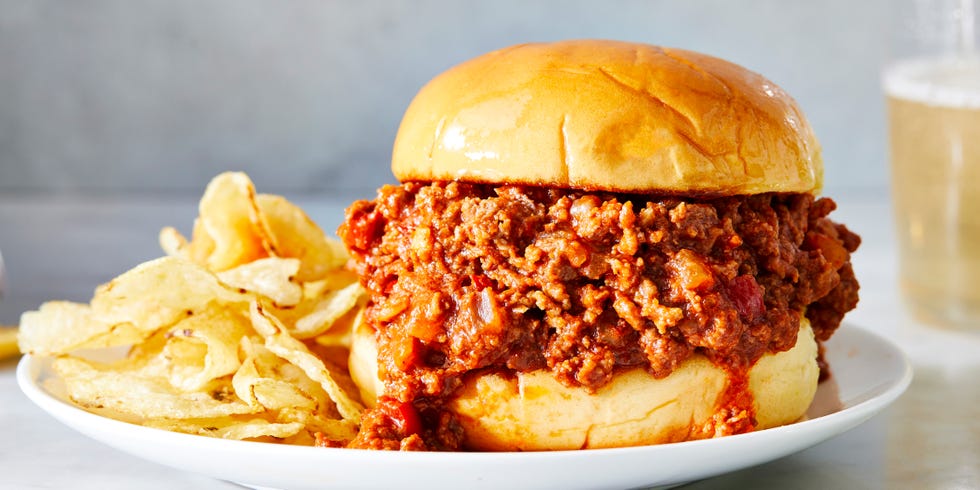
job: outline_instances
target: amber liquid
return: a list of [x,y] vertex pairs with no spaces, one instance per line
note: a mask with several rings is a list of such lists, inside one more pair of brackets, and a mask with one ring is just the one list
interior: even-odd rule
[[907,303],[919,320],[938,325],[980,329],[980,103],[980,68],[975,85],[971,82],[954,94],[931,91],[889,90],[888,99],[893,185],[892,192],[897,221],[901,281]]

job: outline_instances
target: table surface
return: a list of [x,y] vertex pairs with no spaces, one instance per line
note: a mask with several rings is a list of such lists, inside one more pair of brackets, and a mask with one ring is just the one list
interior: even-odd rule
[[[886,195],[835,196],[840,208],[831,216],[861,234],[864,241],[853,262],[862,287],[860,304],[844,321],[872,330],[900,345],[912,362],[916,375],[908,391],[894,405],[859,427],[809,449],[769,463],[687,485],[690,489],[741,488],[936,488],[947,489],[980,488],[980,325],[975,333],[942,330],[917,324],[904,309],[899,295],[891,212]],[[88,300],[94,287],[138,263],[160,255],[156,237],[161,226],[174,225],[187,233],[196,211],[196,198],[137,196],[110,198],[0,196],[0,247],[8,266],[8,292],[0,303],[0,324],[15,324],[20,314],[48,299]],[[181,488],[196,489],[233,488],[233,484],[167,468],[114,450],[68,429],[31,404],[15,385],[15,360],[0,361],[0,423],[5,433],[0,438],[0,488],[73,488],[80,489]],[[326,230],[336,229],[349,196],[296,199]]]

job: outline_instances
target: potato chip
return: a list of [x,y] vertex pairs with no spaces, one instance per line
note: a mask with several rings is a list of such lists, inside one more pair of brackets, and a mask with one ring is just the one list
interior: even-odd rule
[[291,337],[278,319],[264,310],[258,303],[253,301],[250,306],[250,314],[254,329],[265,338],[265,347],[278,356],[288,361],[303,370],[309,378],[319,383],[327,393],[336,405],[337,409],[343,418],[359,423],[363,407],[345,392],[334,379],[322,360],[313,355],[301,341]]
[[206,419],[156,419],[145,423],[146,426],[172,431],[235,440],[258,439],[269,437],[281,439],[296,435],[305,428],[304,424],[296,422],[284,423],[278,423],[259,418],[253,418],[246,420],[240,420],[230,417]]
[[[341,419],[335,405],[320,385],[312,380],[299,368],[269,351],[265,346],[246,337],[242,343],[242,349],[248,356],[232,381],[236,391],[243,400],[253,396],[254,401],[273,411],[277,422],[298,422],[303,424],[308,431],[325,433],[332,440],[343,441],[352,439],[358,430],[355,421]],[[297,437],[289,442],[310,444],[314,442],[312,436],[307,438],[297,433]]]
[[154,418],[203,418],[252,413],[257,410],[237,399],[231,390],[215,384],[209,391],[183,392],[172,387],[166,378],[144,376],[128,361],[106,365],[70,357],[56,359],[52,366],[64,382],[70,400],[84,407],[95,409],[106,409],[147,419]]
[[189,315],[202,311],[212,302],[219,301],[228,303],[245,302],[249,300],[249,296],[233,290],[219,282],[217,277],[199,265],[177,257],[165,257],[144,263],[125,273],[97,289],[92,301],[93,318],[108,325],[130,324],[138,331],[148,336],[159,329],[173,324]]
[[253,364],[249,361],[235,375],[234,382],[236,393],[240,393],[249,398],[244,401],[268,410],[279,410],[294,407],[312,411],[317,408],[317,404],[313,397],[306,395],[295,386],[286,381],[280,379],[260,377]]
[[[339,241],[327,238],[302,210],[280,196],[256,195],[251,181],[242,173],[223,173],[210,182],[202,198],[190,241],[174,228],[162,228],[158,240],[167,257],[146,262],[97,288],[90,305],[52,301],[22,316],[19,347],[32,354],[57,356],[52,365],[65,391],[74,403],[91,411],[117,419],[180,432],[226,438],[312,445],[322,438],[342,444],[356,436],[363,407],[348,394],[358,392],[347,372],[349,333],[366,299],[355,273],[342,269],[349,256]],[[126,357],[107,364],[88,359],[88,349],[129,345]],[[305,343],[294,336],[315,340]]]
[[179,257],[207,266],[208,259],[213,252],[215,247],[214,242],[203,225],[203,221],[199,218],[194,221],[192,238],[190,242],[178,231],[172,227],[164,227],[158,236],[158,240],[162,250],[169,256]]
[[[213,271],[221,271],[267,256],[271,247],[264,226],[260,221],[258,209],[255,202],[255,190],[251,180],[242,172],[226,172],[217,176],[209,183],[199,204],[200,226],[213,243],[213,249],[206,259],[206,266]],[[198,240],[197,229],[193,240]]]
[[303,299],[303,288],[294,279],[300,267],[300,260],[293,258],[284,258],[270,257],[253,261],[222,272],[217,273],[218,279],[229,286],[246,290],[270,298],[277,306],[292,306],[297,304]]
[[61,301],[46,302],[36,311],[25,312],[21,317],[18,341],[21,352],[37,355],[62,355],[79,349],[109,347],[129,344],[143,340],[145,335],[131,324],[125,322],[110,324],[95,318],[90,305]]
[[[344,269],[339,269],[329,272],[324,279],[302,283],[303,291],[303,300],[298,304],[292,307],[281,307],[272,304],[268,309],[292,331],[299,320],[313,313],[326,296],[337,290],[345,288],[358,282],[358,275]],[[350,322],[346,322],[349,317],[345,314],[324,332],[340,332],[350,329]],[[362,290],[360,299],[363,303],[366,298]],[[318,337],[324,334],[322,333],[316,336]]]
[[190,260],[188,252],[189,243],[186,238],[182,235],[173,227],[166,227],[160,230],[158,238],[159,244],[167,256],[182,257]]
[[200,390],[213,380],[234,373],[241,364],[238,355],[238,341],[251,331],[247,318],[230,310],[218,309],[210,309],[182,320],[169,329],[165,336],[167,340],[166,346],[162,349],[162,355],[172,367],[169,374],[171,385],[185,391]]
[[232,384],[238,397],[253,406],[261,406],[266,409],[277,410],[293,407],[315,410],[319,402],[313,392],[323,389],[310,379],[301,371],[277,356],[260,344],[256,344],[247,338],[243,338],[242,349],[248,355],[233,377]]
[[320,227],[313,222],[302,210],[281,196],[265,194],[261,194],[256,197],[256,203],[263,219],[272,235],[275,254],[281,257],[292,257],[301,259],[302,265],[296,279],[303,282],[325,278],[328,272],[343,265],[347,259],[346,251],[339,242],[327,238]]
[[167,368],[167,376],[171,385],[178,390],[193,391],[207,384],[212,378],[202,380],[200,374],[205,371],[208,350],[206,345],[181,337],[169,339],[160,353],[161,360],[165,362]]
[[324,433],[329,439],[337,441],[348,441],[352,439],[356,436],[358,429],[358,424],[351,420],[324,418],[306,411],[290,408],[279,411],[278,421],[283,422],[287,422],[291,421],[303,424],[307,431]]
[[319,300],[313,310],[308,314],[298,319],[289,333],[295,337],[301,339],[311,338],[321,334],[330,329],[340,318],[353,309],[359,299],[365,294],[359,283],[353,283],[342,289],[328,293]]
[[208,261],[215,249],[215,242],[204,225],[205,221],[199,216],[194,222],[191,241],[183,252],[185,258],[201,265],[208,265]]
[[329,330],[312,338],[316,345],[327,347],[338,347],[346,350],[350,348],[352,338],[351,329],[360,308],[350,312],[337,321]]

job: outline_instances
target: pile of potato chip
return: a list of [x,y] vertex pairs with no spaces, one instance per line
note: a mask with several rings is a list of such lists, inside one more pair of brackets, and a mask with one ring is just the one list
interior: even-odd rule
[[[202,198],[190,242],[170,227],[160,233],[160,244],[168,256],[147,262],[98,287],[90,304],[53,301],[21,316],[19,342],[22,352],[40,356],[54,356],[53,366],[71,401],[89,410],[126,421],[169,430],[234,439],[264,440],[300,444],[327,443],[342,444],[355,436],[362,409],[345,369],[350,329],[367,299],[355,276],[343,268],[348,256],[340,242],[330,239],[301,209],[279,196],[256,194],[251,180],[243,173],[224,173],[211,180]],[[92,350],[128,346],[128,353],[120,360],[97,362]]]

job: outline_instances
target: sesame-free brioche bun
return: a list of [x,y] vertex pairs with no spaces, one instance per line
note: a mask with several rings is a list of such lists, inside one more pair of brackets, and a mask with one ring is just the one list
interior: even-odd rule
[[517,45],[489,53],[449,69],[423,87],[405,113],[394,144],[392,170],[400,181],[463,181],[494,184],[519,184],[620,192],[705,196],[756,194],[768,192],[813,192],[821,188],[823,171],[819,144],[798,105],[783,90],[762,76],[730,62],[694,52],[626,42],[591,40]]
[[[727,373],[697,353],[666,377],[659,380],[639,368],[617,373],[609,384],[590,394],[585,388],[564,386],[547,371],[504,374],[475,372],[464,379],[464,385],[449,402],[446,408],[455,413],[465,432],[464,447],[473,450],[500,451],[552,450],[632,446],[673,442],[714,436],[705,430],[722,402],[728,381]],[[803,318],[795,347],[785,352],[765,354],[749,371],[749,391],[753,394],[757,430],[788,424],[802,418],[815,396],[818,382],[817,345],[808,321]],[[355,326],[349,360],[351,374],[367,405],[372,406],[384,387],[377,377],[377,349],[372,328],[361,321]]]

